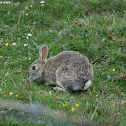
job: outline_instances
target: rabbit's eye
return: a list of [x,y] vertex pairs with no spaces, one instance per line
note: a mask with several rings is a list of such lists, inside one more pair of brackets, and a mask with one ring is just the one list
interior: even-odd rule
[[36,66],[34,66],[33,65],[32,70],[35,70],[36,68]]

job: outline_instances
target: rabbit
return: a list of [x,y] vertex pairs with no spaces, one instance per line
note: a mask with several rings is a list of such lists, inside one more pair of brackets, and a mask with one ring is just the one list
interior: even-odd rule
[[50,58],[47,61],[46,58],[48,54],[48,49],[47,45],[41,44],[39,48],[39,58],[31,64],[30,68],[29,69],[29,80],[32,81],[39,79],[43,82],[47,82],[46,83],[55,85],[54,89],[60,91],[68,92],[72,92],[80,90],[86,90],[92,83],[94,76],[93,68],[87,57],[83,55],[78,52],[74,51],[64,51],[55,56]]

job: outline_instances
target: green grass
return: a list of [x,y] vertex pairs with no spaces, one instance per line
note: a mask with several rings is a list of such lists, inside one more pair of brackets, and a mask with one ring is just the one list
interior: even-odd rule
[[[24,103],[31,104],[43,105],[47,106],[56,112],[60,111],[67,114],[69,117],[74,116],[79,120],[79,115],[84,120],[92,120],[99,123],[118,125],[122,126],[126,125],[125,120],[126,114],[125,109],[126,111],[126,76],[116,79],[117,76],[124,75],[126,74],[126,14],[126,4],[125,0],[50,0],[46,0],[43,7],[40,4],[40,0],[29,0],[25,1],[18,0],[20,2],[19,6],[14,4],[17,0],[13,0],[10,4],[0,4],[0,56],[3,56],[0,59],[0,95],[1,101],[7,100],[10,101],[15,101],[20,100]],[[48,58],[49,58],[65,50],[72,50],[77,51],[88,57],[94,68],[94,80],[92,85],[88,91],[76,92],[71,94],[54,91],[52,86],[43,86],[40,81],[30,83],[31,88],[26,88],[27,83],[25,79],[29,77],[29,66],[34,60],[38,58],[38,48],[41,43],[48,45],[49,49],[49,53]],[[62,122],[49,114],[45,115],[41,113],[37,116],[33,114],[23,112],[13,109],[6,108],[3,106],[0,110],[0,125],[69,125],[64,122]],[[76,111],[72,112],[71,109],[75,107],[72,101],[72,98],[79,106]],[[27,39],[26,38],[28,33],[33,35]],[[115,86],[119,86],[119,90],[114,90]],[[42,98],[40,91],[45,91]],[[68,105],[64,108],[63,106],[64,102]],[[28,44],[28,46],[24,48],[24,44]],[[13,95],[9,95],[9,92],[13,92]],[[12,43],[16,43],[16,46],[13,46]],[[110,79],[106,79],[109,74]],[[4,45],[8,43],[7,47]],[[22,72],[20,70],[22,65]],[[102,88],[98,85],[101,84]],[[113,77],[114,81],[111,81]],[[54,121],[51,121],[53,117]],[[71,125],[75,125],[73,122]],[[115,71],[111,70],[115,69]]]

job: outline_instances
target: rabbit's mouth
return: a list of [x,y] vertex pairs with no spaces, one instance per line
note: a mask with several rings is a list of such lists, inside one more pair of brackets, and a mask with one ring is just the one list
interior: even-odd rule
[[38,74],[37,76],[31,77],[29,77],[29,81],[36,81],[40,79],[40,76]]

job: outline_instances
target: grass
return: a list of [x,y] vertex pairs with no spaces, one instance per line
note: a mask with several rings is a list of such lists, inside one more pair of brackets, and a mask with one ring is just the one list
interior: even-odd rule
[[[126,95],[125,97],[126,89],[126,35],[125,37],[126,29],[126,11],[126,4],[125,0],[74,0],[70,1],[64,0],[46,0],[43,7],[40,4],[40,0],[28,0],[24,1],[18,0],[14,0],[9,4],[0,4],[0,84],[0,100],[6,103],[7,101],[21,102],[30,106],[31,104],[48,106],[54,113],[58,112],[65,113],[70,118],[74,116],[80,121],[85,120],[93,121],[99,123],[118,125],[122,126],[126,125],[125,121],[126,111]],[[49,53],[48,58],[53,56],[65,50],[75,50],[87,56],[93,65],[94,71],[94,80],[92,86],[86,92],[77,92],[72,94],[59,92],[54,91],[52,86],[43,86],[40,81],[28,84],[26,80],[29,75],[29,66],[34,60],[38,58],[38,48],[41,43],[48,45],[49,49]],[[50,112],[36,114],[36,112],[32,113],[14,108],[11,104],[7,107],[3,104],[0,110],[0,125],[73,125],[80,125],[72,120],[69,122],[62,121],[54,116],[50,115]],[[28,33],[33,35],[30,37],[26,38]],[[24,44],[28,44],[28,46],[24,48]],[[75,107],[75,103],[79,105],[79,107]],[[20,2],[20,4],[15,4],[16,2]],[[62,105],[64,104],[68,105],[65,107]],[[15,47],[12,43],[16,43]],[[72,108],[75,108],[72,113]]]

